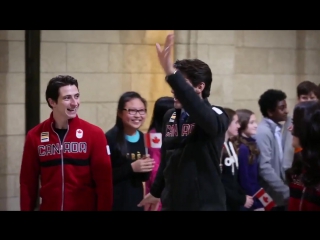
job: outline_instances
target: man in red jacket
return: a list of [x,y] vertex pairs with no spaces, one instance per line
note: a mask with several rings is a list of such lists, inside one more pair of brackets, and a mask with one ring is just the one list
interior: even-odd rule
[[35,210],[38,196],[39,182],[40,177],[40,211],[110,211],[113,203],[112,172],[109,148],[104,133],[100,128],[85,121],[79,118],[77,114],[80,103],[80,97],[77,80],[70,76],[58,76],[51,79],[47,85],[46,94],[46,99],[49,106],[52,110],[50,117],[29,131],[26,137],[22,161],[20,176],[20,203],[22,211],[31,211]]

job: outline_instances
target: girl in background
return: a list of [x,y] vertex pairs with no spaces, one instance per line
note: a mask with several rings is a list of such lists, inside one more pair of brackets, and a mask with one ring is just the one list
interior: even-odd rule
[[[149,127],[148,132],[153,133],[157,132],[158,133],[163,133],[162,128],[163,130],[163,118],[166,112],[170,109],[174,108],[174,98],[172,97],[161,97],[155,102],[152,119]],[[151,158],[155,160],[155,165],[152,171],[148,181],[147,180],[145,186],[146,188],[146,194],[148,194],[156,176],[160,164],[161,158],[161,149],[150,148],[149,147],[148,152],[149,153]],[[159,212],[161,209],[161,205],[160,203],[158,210]]]
[[239,211],[242,206],[249,208],[252,206],[253,202],[252,197],[246,195],[239,184],[238,179],[238,159],[231,139],[237,136],[239,127],[238,117],[235,111],[228,108],[224,108],[229,118],[229,127],[226,133],[224,147],[222,151],[222,155],[220,163],[222,174],[222,181],[225,187],[226,197],[227,211]]
[[143,182],[149,179],[150,174],[154,166],[154,160],[145,155],[144,135],[139,129],[145,121],[147,115],[146,104],[146,100],[137,93],[135,92],[125,92],[120,98],[118,102],[117,114],[115,126],[108,131],[106,135],[109,145],[108,151],[110,151],[113,171],[113,184],[114,192],[113,211],[144,211],[143,207],[139,207],[137,206],[143,197]]
[[288,211],[320,211],[320,142],[320,102],[303,102],[296,105],[293,116],[293,123],[292,134],[293,136],[292,145],[296,147],[301,147],[300,157],[294,160],[292,167],[287,172],[287,179],[289,183],[290,195],[288,207]]
[[[244,191],[247,196],[252,196],[260,190],[258,170],[259,168],[257,160],[258,154],[259,156],[259,151],[255,139],[251,137],[256,134],[257,129],[257,125],[256,118],[253,112],[249,110],[245,109],[241,109],[236,111],[237,116],[238,115],[240,127],[238,130],[238,135],[236,139],[235,137],[234,144],[237,152],[239,164],[239,181],[240,185]],[[257,211],[264,210],[262,203],[257,198],[253,198],[253,203],[250,208],[244,207],[240,208],[245,211],[252,210]]]

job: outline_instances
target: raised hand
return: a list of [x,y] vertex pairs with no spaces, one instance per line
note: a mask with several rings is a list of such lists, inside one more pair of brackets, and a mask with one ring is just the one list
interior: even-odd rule
[[174,73],[175,71],[173,65],[171,53],[172,53],[172,48],[174,44],[174,35],[172,34],[168,34],[170,35],[167,35],[165,43],[163,49],[158,42],[157,44],[156,42],[156,47],[158,55],[159,62],[163,69],[166,75],[170,75]]

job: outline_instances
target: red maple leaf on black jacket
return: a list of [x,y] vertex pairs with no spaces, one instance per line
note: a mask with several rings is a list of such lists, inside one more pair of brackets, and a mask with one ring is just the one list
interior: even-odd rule
[[41,183],[40,194],[41,202],[40,207],[40,211],[108,211],[112,209],[113,193],[111,160],[107,150],[108,149],[107,142],[102,129],[83,120],[78,117],[69,120],[69,124],[62,148],[58,134],[53,129],[54,120],[51,112],[50,118],[41,123],[29,131],[26,137],[22,161],[20,176],[20,205],[22,211],[33,211],[36,206],[38,194],[39,178]]

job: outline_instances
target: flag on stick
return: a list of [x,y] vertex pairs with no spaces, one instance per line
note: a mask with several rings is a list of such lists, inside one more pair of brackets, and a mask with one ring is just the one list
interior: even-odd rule
[[261,202],[264,207],[266,211],[270,211],[274,206],[275,208],[275,204],[272,198],[267,194],[263,188],[260,189],[260,190],[256,192],[253,196],[254,197],[258,198],[260,202]]
[[145,133],[144,136],[144,141],[146,152],[146,156],[148,153],[148,148],[155,148],[160,149],[162,144],[162,134],[160,133]]

